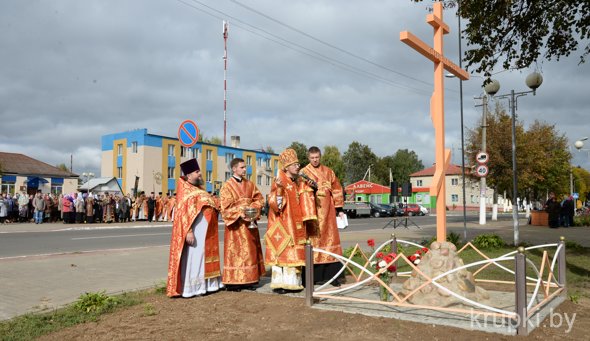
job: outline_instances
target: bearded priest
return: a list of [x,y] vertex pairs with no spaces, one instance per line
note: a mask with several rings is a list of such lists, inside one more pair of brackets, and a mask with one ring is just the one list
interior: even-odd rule
[[219,204],[217,199],[209,194],[202,188],[203,182],[199,166],[196,158],[183,162],[180,166],[184,175],[177,180],[177,189],[175,214],[170,245],[168,276],[167,281],[167,296],[172,297],[177,296],[190,297],[216,291],[223,287],[221,280],[218,233],[218,216]]
[[298,177],[300,165],[295,150],[288,148],[278,156],[282,168],[272,185],[269,200],[268,230],[265,236],[266,250],[266,263],[272,267],[271,289],[280,294],[290,291],[298,291],[303,289],[301,273],[305,262],[304,246],[307,236],[305,222],[317,220],[313,189],[302,179]]

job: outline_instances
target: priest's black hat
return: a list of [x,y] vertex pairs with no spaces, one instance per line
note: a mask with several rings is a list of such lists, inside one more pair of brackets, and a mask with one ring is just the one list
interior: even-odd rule
[[180,164],[181,169],[184,175],[187,175],[193,172],[200,170],[199,164],[198,163],[196,159],[190,159]]

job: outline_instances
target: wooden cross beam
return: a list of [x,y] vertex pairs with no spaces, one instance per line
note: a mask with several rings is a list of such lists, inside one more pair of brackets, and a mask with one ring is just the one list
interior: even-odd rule
[[435,131],[435,172],[430,189],[430,195],[436,197],[437,231],[437,241],[441,242],[446,241],[446,199],[445,176],[450,160],[450,150],[445,148],[444,119],[444,70],[446,70],[462,80],[469,80],[469,74],[446,58],[443,53],[443,35],[449,33],[449,27],[443,21],[443,10],[441,2],[435,2],[433,14],[428,14],[425,21],[434,28],[434,48],[429,46],[417,37],[407,31],[400,32],[400,40],[414,49],[434,63],[434,91],[430,101],[430,105],[431,117]]

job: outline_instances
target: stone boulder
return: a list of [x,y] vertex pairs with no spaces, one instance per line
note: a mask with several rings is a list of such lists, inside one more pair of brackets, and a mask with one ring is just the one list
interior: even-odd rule
[[[457,249],[454,244],[447,242],[433,242],[430,247],[430,251],[423,255],[418,267],[428,277],[433,278],[450,270],[464,265],[463,261],[457,254]],[[489,295],[486,290],[476,285],[473,274],[466,269],[458,271],[437,280],[439,284],[459,295],[483,304],[489,304]],[[447,292],[439,288],[432,284],[428,284],[412,295],[408,300],[411,304],[445,307],[465,303]],[[427,281],[414,270],[413,270],[410,278],[404,282],[401,294],[406,296]]]

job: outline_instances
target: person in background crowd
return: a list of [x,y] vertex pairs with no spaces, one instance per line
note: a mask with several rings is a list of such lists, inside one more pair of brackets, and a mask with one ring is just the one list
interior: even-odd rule
[[8,202],[7,198],[6,193],[1,193],[0,196],[0,224],[5,224],[8,214]]
[[90,223],[89,224],[94,222],[94,199],[92,195],[93,194],[89,194],[86,199],[85,204],[86,223]]
[[58,207],[59,220],[63,221],[63,201],[64,195],[60,193],[59,197],[58,198],[58,203],[57,207]]
[[18,202],[19,210],[19,221],[21,222],[25,222],[29,219],[28,212],[29,198],[25,192],[21,192]]
[[147,200],[148,214],[147,218],[148,222],[152,222],[154,218],[155,212],[156,200],[154,196],[154,192],[151,192],[149,199]]
[[125,196],[117,196],[118,217],[118,222],[125,222],[126,217],[128,208],[127,203]]
[[115,219],[115,204],[114,199],[112,195],[108,193],[105,193],[104,198],[102,202],[103,206],[103,222],[108,223],[112,223]]
[[160,220],[162,213],[163,205],[162,196],[162,192],[159,192],[155,199],[155,212],[153,221],[160,221]]
[[50,194],[45,194],[44,197],[45,204],[44,217],[44,221],[46,222],[50,222],[51,212],[53,206],[53,202],[51,198]]
[[66,195],[63,197],[62,204],[62,210],[63,220],[64,224],[71,224],[73,221],[72,217],[74,210],[74,206],[72,197],[70,195]]
[[11,199],[12,201],[12,207],[10,212],[9,213],[10,221],[13,222],[17,222],[18,220],[19,213],[18,206],[18,201],[19,195],[17,192],[16,195]]
[[28,217],[31,218],[32,216],[33,220],[32,220],[34,223],[34,214],[35,210],[33,204],[33,200],[35,199],[35,195],[31,194],[30,196],[29,194],[28,212]]
[[544,207],[547,212],[548,212],[548,216],[549,224],[550,228],[557,228],[559,227],[559,223],[560,205],[558,201],[556,199],[554,192],[550,192],[549,194],[549,198],[546,203]]
[[78,194],[76,198],[74,203],[76,212],[75,215],[75,219],[76,223],[84,223],[85,219],[85,203],[82,195]]
[[42,224],[43,222],[43,215],[45,210],[45,206],[46,204],[41,192],[39,191],[38,191],[33,200],[34,214],[34,218],[35,224]]

